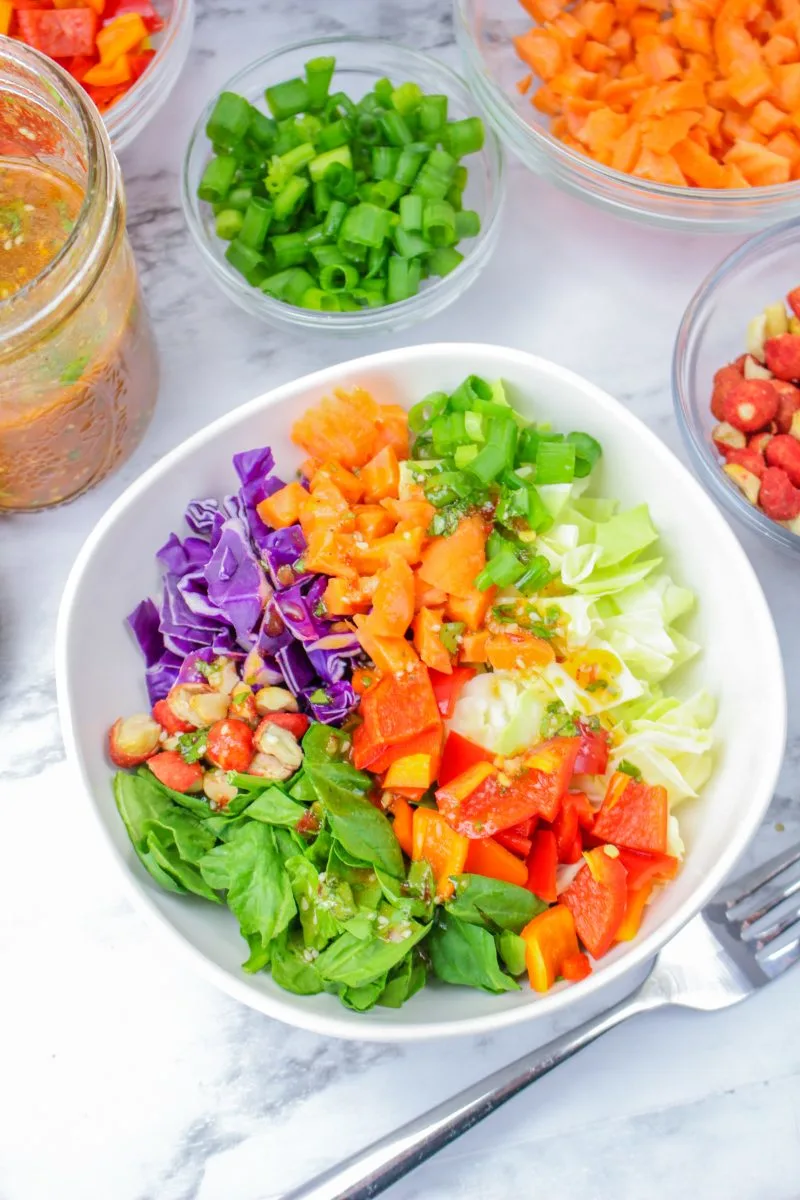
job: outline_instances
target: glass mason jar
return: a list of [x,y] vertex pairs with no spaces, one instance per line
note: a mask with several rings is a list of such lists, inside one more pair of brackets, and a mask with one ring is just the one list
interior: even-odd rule
[[[120,171],[100,116],[81,88],[53,62],[16,41],[0,38],[0,166],[23,168],[26,163],[78,186],[83,199],[71,230],[59,251],[23,286],[0,299],[0,511],[38,509],[68,501],[95,484],[129,457],[147,428],[158,392],[158,367],[152,331],[142,301],[134,259],[125,230],[125,205]],[[4,246],[0,246],[0,282],[2,278]]]

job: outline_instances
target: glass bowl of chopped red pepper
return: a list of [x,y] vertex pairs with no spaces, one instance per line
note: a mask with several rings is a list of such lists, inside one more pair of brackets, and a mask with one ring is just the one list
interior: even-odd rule
[[431,56],[377,39],[328,38],[287,46],[242,69],[209,103],[196,124],[185,158],[182,194],[189,229],[211,276],[227,295],[253,316],[284,327],[339,335],[400,329],[439,312],[470,286],[487,263],[496,242],[504,190],[503,156],[499,140],[483,123],[464,81]]
[[695,471],[713,496],[749,528],[783,550],[800,555],[800,290],[800,221],[793,220],[751,238],[727,258],[701,285],[687,308],[676,338],[672,378],[676,416]]
[[53,0],[11,0],[0,5],[0,32],[23,42],[58,62],[86,91],[103,115],[115,151],[119,152],[130,143],[163,105],[183,68],[191,41],[194,19],[194,0],[92,0],[81,7]]

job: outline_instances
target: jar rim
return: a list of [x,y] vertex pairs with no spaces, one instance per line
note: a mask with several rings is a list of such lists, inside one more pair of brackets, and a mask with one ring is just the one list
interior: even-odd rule
[[[51,108],[40,98],[35,101],[44,113],[51,112],[57,119],[57,109],[67,107],[77,122],[76,135],[82,139],[81,151],[86,155],[86,176],[82,183],[83,199],[72,229],[57,253],[21,288],[0,302],[0,343],[34,335],[63,309],[67,298],[71,299],[64,316],[81,302],[86,292],[93,284],[108,255],[111,229],[117,218],[115,199],[119,193],[120,173],[104,123],[85,92],[61,66],[35,49],[12,39],[2,39],[0,50],[0,67],[5,62],[24,70],[50,93],[55,103]],[[79,245],[89,222],[98,217],[96,227],[75,270],[47,303],[26,312],[26,305],[40,288],[55,277]],[[0,83],[0,96],[6,90]],[[18,319],[12,314],[20,312]]]

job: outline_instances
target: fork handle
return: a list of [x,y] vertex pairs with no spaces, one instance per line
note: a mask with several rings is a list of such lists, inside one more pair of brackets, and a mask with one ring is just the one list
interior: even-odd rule
[[283,1200],[367,1200],[378,1195],[499,1108],[514,1096],[604,1034],[634,1015],[670,1003],[667,995],[655,983],[658,969],[634,993],[610,1009],[470,1086],[284,1196]]

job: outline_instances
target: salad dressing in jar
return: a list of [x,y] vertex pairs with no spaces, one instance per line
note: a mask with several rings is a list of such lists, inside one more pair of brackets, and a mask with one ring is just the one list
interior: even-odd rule
[[142,303],[134,260],[124,227],[125,211],[120,172],[100,117],[78,87],[53,63],[18,42],[7,42],[0,52],[0,511],[40,509],[74,498],[124,462],[138,444],[152,414],[158,387],[157,359],[150,325]]

